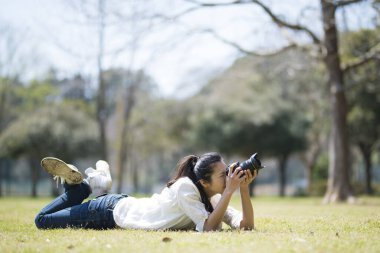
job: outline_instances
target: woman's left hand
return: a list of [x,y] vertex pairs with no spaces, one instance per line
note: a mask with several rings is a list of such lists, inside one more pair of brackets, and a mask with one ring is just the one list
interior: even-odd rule
[[254,174],[252,175],[251,171],[249,169],[245,171],[245,179],[240,183],[240,187],[246,187],[256,178],[257,174],[257,170],[254,170]]

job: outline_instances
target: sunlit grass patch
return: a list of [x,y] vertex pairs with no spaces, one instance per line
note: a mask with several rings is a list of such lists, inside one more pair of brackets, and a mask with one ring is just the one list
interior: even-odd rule
[[[102,231],[75,229],[37,230],[34,225],[34,215],[52,199],[6,198],[0,200],[0,252],[7,252],[140,252],[208,252],[343,252],[380,252],[380,198],[360,198],[357,204],[351,205],[345,204],[323,205],[320,198],[252,198],[255,211],[256,231],[233,231],[226,229],[222,232],[203,233],[189,232],[167,232],[157,231],[153,232],[117,229]],[[239,197],[234,197],[232,205],[239,208]]]

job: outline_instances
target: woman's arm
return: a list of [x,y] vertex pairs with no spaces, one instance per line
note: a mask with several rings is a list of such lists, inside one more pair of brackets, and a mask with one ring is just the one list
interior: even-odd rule
[[251,201],[250,200],[249,191],[248,187],[243,187],[245,188],[240,188],[241,200],[242,202],[243,218],[240,224],[240,228],[246,230],[252,230],[254,227],[254,213]]
[[230,167],[230,170],[226,178],[226,187],[222,195],[220,200],[214,210],[209,216],[204,225],[204,231],[210,231],[218,229],[219,224],[221,223],[228,206],[228,205],[235,190],[239,187],[241,183],[246,177],[246,176],[241,177],[244,173],[243,171],[236,169],[232,174],[232,170]]
[[243,218],[240,224],[240,228],[246,230],[250,230],[254,229],[254,212],[252,204],[249,193],[249,185],[254,179],[257,175],[257,171],[254,172],[253,176],[249,170],[247,170],[247,172],[245,180],[241,183],[240,188],[240,193],[241,197],[243,214]]
[[232,192],[228,191],[225,190],[222,195],[220,200],[214,210],[209,216],[204,225],[204,231],[209,231],[216,230],[221,222],[227,209],[229,203],[232,196],[233,190]]

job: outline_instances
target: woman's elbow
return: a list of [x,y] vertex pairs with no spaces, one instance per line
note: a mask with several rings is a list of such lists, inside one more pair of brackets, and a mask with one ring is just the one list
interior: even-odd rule
[[207,232],[216,231],[218,230],[217,226],[216,228],[214,227],[204,226],[203,231],[203,232]]
[[241,230],[245,230],[250,231],[254,229],[254,224],[252,223],[245,223],[243,220],[240,224],[240,228]]
[[203,231],[204,232],[208,232],[215,231],[219,230],[220,227],[219,224],[214,225],[209,223],[207,219],[204,224]]

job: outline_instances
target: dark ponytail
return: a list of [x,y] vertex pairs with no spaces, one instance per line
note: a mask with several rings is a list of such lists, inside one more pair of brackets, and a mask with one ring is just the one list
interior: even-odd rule
[[176,175],[167,183],[167,187],[169,187],[182,177],[188,177],[194,182],[196,182],[196,176],[194,172],[194,167],[198,160],[198,157],[194,155],[190,155],[185,157],[180,160],[176,167]]
[[211,176],[213,172],[213,165],[217,162],[223,161],[220,155],[216,153],[208,153],[199,157],[192,155],[187,156],[180,160],[177,166],[177,172],[175,176],[167,183],[167,187],[169,187],[175,183],[179,179],[183,177],[189,177],[199,190],[201,197],[202,202],[205,204],[205,209],[211,213],[214,210],[200,182],[201,178],[202,179],[208,182],[211,182]]

